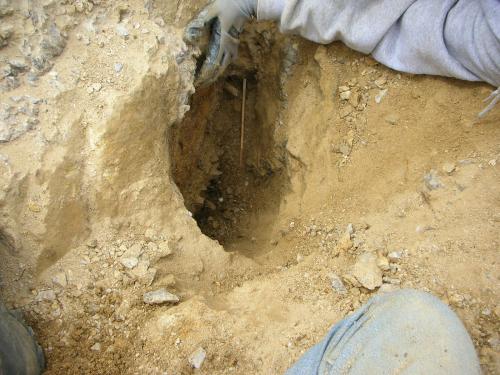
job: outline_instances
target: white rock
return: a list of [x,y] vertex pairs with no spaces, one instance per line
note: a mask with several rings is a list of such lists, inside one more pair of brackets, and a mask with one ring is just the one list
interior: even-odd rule
[[168,241],[163,241],[159,243],[158,244],[158,252],[160,257],[165,257],[172,254],[173,252],[170,246],[169,245]]
[[138,264],[139,261],[138,258],[134,257],[125,257],[120,260],[120,263],[125,267],[129,269],[131,269],[135,268]]
[[424,180],[426,187],[430,190],[435,190],[444,187],[439,179],[437,172],[435,170],[431,170],[424,176]]
[[486,316],[490,316],[491,314],[491,310],[488,308],[486,308],[482,310],[481,313],[482,315]]
[[114,69],[116,73],[120,73],[121,72],[123,68],[123,64],[121,63],[115,63],[114,65]]
[[450,174],[454,172],[456,168],[454,163],[445,163],[442,168],[442,169],[445,173]]
[[386,89],[384,90],[380,90],[378,94],[375,97],[375,101],[378,105],[380,103],[383,98],[387,93],[388,90]]
[[65,272],[60,272],[52,277],[52,281],[54,284],[55,285],[64,288],[67,286],[67,278]]
[[343,282],[340,277],[333,273],[330,274],[331,284],[332,287],[337,293],[342,294],[346,294],[347,292],[347,290]]
[[117,34],[118,35],[124,38],[127,38],[129,35],[128,28],[127,30],[126,26],[120,23],[120,24],[117,25],[115,29]]
[[425,225],[418,225],[416,228],[416,232],[420,234],[425,232],[428,231],[436,229],[431,226]]
[[401,284],[401,280],[399,279],[386,276],[383,277],[383,282],[386,284],[398,285]]
[[192,367],[196,369],[200,369],[206,357],[206,352],[203,348],[199,347],[198,349],[189,356],[189,363]]
[[10,99],[11,100],[14,102],[18,103],[19,102],[22,100],[23,100],[24,97],[22,96],[11,96]]
[[98,342],[94,344],[91,348],[92,351],[100,351],[101,349],[101,344]]
[[402,259],[403,255],[403,251],[393,251],[388,254],[388,259],[392,262],[398,262]]
[[163,27],[165,26],[165,22],[163,18],[161,17],[156,17],[154,20],[154,21],[158,26]]
[[346,227],[346,233],[347,233],[351,236],[353,235],[355,230],[354,231],[354,227],[352,223],[349,223]]
[[351,91],[345,91],[340,93],[340,98],[343,100],[349,100],[349,99],[351,95]]
[[373,290],[382,285],[382,273],[377,264],[377,257],[372,253],[364,253],[358,257],[358,259],[353,268],[352,274],[361,284],[364,287],[370,290]]
[[168,292],[166,289],[162,288],[157,290],[145,293],[143,297],[143,299],[144,303],[149,304],[153,304],[174,303],[179,302],[179,297],[173,294]]
[[45,290],[41,291],[37,294],[36,300],[39,301],[52,301],[56,299],[56,295],[54,291],[50,289],[49,290]]

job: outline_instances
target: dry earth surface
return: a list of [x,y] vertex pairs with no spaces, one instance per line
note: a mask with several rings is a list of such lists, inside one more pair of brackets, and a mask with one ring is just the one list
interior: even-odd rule
[[[441,78],[397,73],[337,43],[322,47],[296,37],[279,35],[275,25],[251,23],[243,35],[240,57],[223,79],[209,89],[193,89],[197,52],[182,41],[183,27],[203,7],[203,1],[0,0],[0,293],[9,307],[20,310],[33,328],[47,356],[46,374],[281,374],[326,333],[329,327],[376,294],[404,287],[432,292],[458,313],[474,340],[485,375],[500,372],[499,242],[500,220],[500,107],[481,119],[476,118],[492,88],[486,85]],[[240,164],[242,82],[247,81],[243,158]]]

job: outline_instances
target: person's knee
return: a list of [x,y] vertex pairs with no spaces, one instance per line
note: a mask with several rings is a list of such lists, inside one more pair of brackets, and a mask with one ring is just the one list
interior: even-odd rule
[[21,322],[0,302],[0,374],[18,374],[35,375],[40,374],[44,366],[43,354],[40,348],[29,329]]
[[447,305],[431,294],[421,291],[410,289],[405,289],[376,296],[367,313],[367,314],[383,320],[390,321],[392,327],[400,326],[406,329],[402,332],[408,332],[412,334],[417,334],[421,337],[425,337],[427,333],[431,337],[438,335],[442,337],[446,337],[458,334],[466,334],[464,327],[457,316]]
[[[447,305],[431,294],[416,290],[406,289],[382,295],[376,297],[366,313],[374,329],[380,329],[388,337],[386,342],[392,342],[394,347],[408,348],[408,355],[423,366],[424,362],[428,361],[427,367],[421,367],[429,369],[436,367],[455,370],[460,369],[469,371],[457,373],[478,373],[478,362],[472,341],[465,328],[459,318]],[[432,361],[427,358],[433,357]]]
[[429,293],[413,289],[403,289],[376,296],[374,301],[374,305],[381,305],[390,312],[392,310],[399,315],[403,313],[425,317],[429,314],[453,314],[450,308],[437,298]]

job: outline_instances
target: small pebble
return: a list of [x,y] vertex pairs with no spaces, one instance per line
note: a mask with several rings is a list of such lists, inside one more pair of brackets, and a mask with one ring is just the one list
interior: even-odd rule
[[346,226],[346,230],[345,233],[349,234],[351,237],[354,233],[354,227],[352,223],[350,223]]
[[190,365],[194,368],[196,369],[200,369],[206,357],[206,351],[201,347],[199,347],[190,355],[188,360]]
[[52,277],[52,281],[54,285],[64,288],[67,286],[67,277],[65,273],[66,272],[60,272]]
[[425,232],[428,231],[434,230],[435,228],[431,226],[425,225],[418,225],[416,228],[416,233],[418,233],[420,234]]
[[117,34],[118,35],[124,38],[128,38],[129,34],[128,30],[127,30],[126,26],[120,23],[120,24],[117,25],[115,29]]
[[349,100],[349,99],[351,95],[351,91],[345,91],[340,93],[340,98],[343,100]]
[[28,69],[28,65],[23,61],[21,60],[15,59],[9,61],[9,65],[13,68],[20,71],[24,71],[24,70]]
[[143,299],[144,303],[153,305],[155,304],[172,303],[176,303],[180,301],[179,297],[173,294],[168,292],[166,289],[162,288],[157,290],[145,293],[143,297]]
[[392,125],[396,125],[397,124],[399,120],[399,116],[396,114],[389,114],[389,115],[385,117],[385,121]]
[[165,22],[162,17],[156,17],[154,20],[155,24],[156,24],[161,27],[164,27],[165,26]]
[[481,313],[482,315],[486,316],[490,316],[491,314],[491,310],[488,308],[486,308],[482,310]]
[[138,264],[138,258],[134,257],[128,257],[121,259],[120,262],[124,267],[128,269],[132,269],[136,267]]
[[331,275],[330,273],[331,285],[332,287],[337,293],[342,294],[347,294],[347,290],[343,282],[340,277],[333,273]]
[[388,259],[392,262],[397,262],[401,260],[403,256],[403,252],[401,251],[395,251],[391,252],[387,255]]
[[10,99],[11,100],[14,102],[18,103],[19,102],[23,99],[23,96],[11,96]]
[[56,295],[54,291],[49,289],[50,290],[46,290],[40,291],[37,295],[36,300],[39,301],[52,301],[56,299]]
[[384,98],[388,91],[387,89],[383,89],[385,90],[380,90],[376,96],[375,97],[375,101],[378,105],[380,103],[383,98]]
[[451,163],[445,163],[442,168],[443,171],[448,174],[452,174],[455,170],[456,168],[455,164]]
[[383,282],[386,284],[390,284],[397,285],[401,284],[401,280],[396,278],[393,278],[385,276],[383,278]]
[[424,176],[424,180],[426,187],[430,190],[435,190],[440,188],[443,186],[439,179],[436,171],[434,170],[429,170],[431,171]]
[[121,63],[115,63],[114,65],[114,69],[116,73],[120,73],[121,72],[123,68],[123,64]]

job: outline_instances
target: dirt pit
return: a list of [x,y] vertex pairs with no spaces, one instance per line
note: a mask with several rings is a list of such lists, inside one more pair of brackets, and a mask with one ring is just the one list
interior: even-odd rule
[[[203,233],[213,239],[218,240],[229,252],[233,248],[238,248],[237,243],[263,240],[262,229],[275,219],[283,193],[287,187],[287,179],[283,152],[279,153],[280,146],[274,142],[275,124],[263,122],[257,103],[260,87],[253,74],[244,78],[233,76],[212,88],[206,89],[196,94],[192,100],[192,108],[182,123],[172,128],[170,135],[170,146],[173,178],[184,198],[186,207],[193,215]],[[243,79],[246,79],[246,113],[242,138],[241,110],[243,99]],[[274,94],[279,98],[279,93]]]
[[[195,1],[171,2],[99,2],[80,1],[78,6],[47,1],[35,21],[54,23],[62,30],[56,39],[59,55],[46,57],[46,70],[31,76],[29,55],[19,57],[23,32],[35,45],[50,25],[35,25],[13,6],[2,19],[14,29],[0,64],[22,66],[17,60],[25,58],[26,70],[10,70],[0,86],[0,114],[9,121],[8,139],[0,144],[0,239],[1,271],[0,297],[11,308],[21,310],[34,329],[47,357],[47,374],[282,374],[333,325],[377,293],[404,287],[432,292],[460,316],[473,340],[485,374],[497,374],[500,368],[499,215],[500,108],[496,108],[483,119],[476,118],[492,88],[486,85],[396,72],[338,43],[322,46],[278,33],[272,24],[251,24],[243,34],[239,58],[223,78],[209,88],[194,90],[195,52],[182,42],[182,29],[203,5]],[[162,288],[179,297],[179,303],[151,305],[144,302],[143,294]],[[369,289],[354,269],[367,255],[378,263],[370,269],[378,283]],[[194,370],[188,359],[201,348],[206,354],[200,370]],[[247,82],[244,135],[241,126],[244,78]]]
[[[269,113],[276,113],[282,104],[282,92],[275,77],[269,80],[270,74],[264,70],[270,66],[279,67],[281,63],[275,56],[259,57],[251,53],[258,39],[263,37],[254,31],[250,38],[244,41],[241,52],[243,56],[227,75],[211,87],[199,89],[191,99],[190,110],[182,122],[173,126],[168,133],[172,176],[184,199],[185,206],[192,214],[203,233],[223,245],[226,251],[241,251],[249,257],[257,255],[259,243],[270,241],[270,230],[278,214],[281,202],[290,185],[287,167],[286,137],[279,131],[280,121]],[[241,115],[244,101],[245,114]]]

